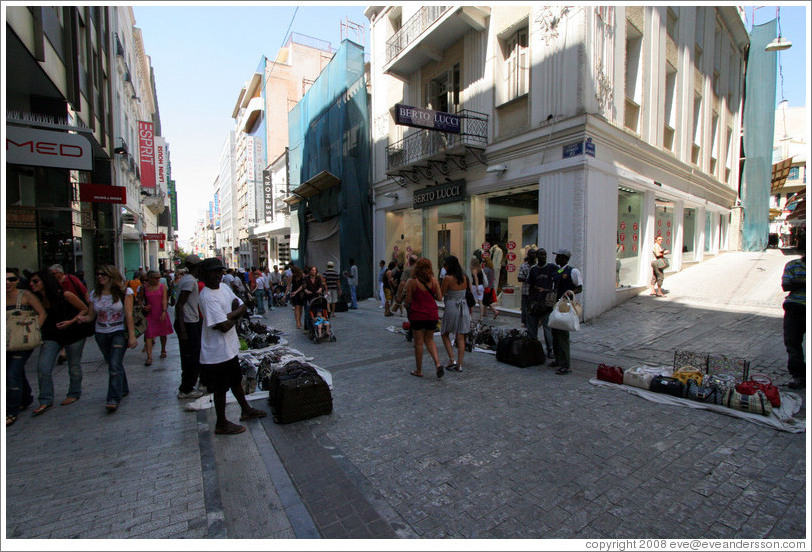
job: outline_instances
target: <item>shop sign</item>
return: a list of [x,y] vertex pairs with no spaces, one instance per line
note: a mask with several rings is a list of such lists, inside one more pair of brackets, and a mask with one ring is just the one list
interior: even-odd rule
[[507,272],[514,272],[516,271],[516,267],[515,264],[511,263],[508,263],[505,268],[506,268]]
[[150,233],[148,234],[144,234],[143,237],[144,240],[147,240],[162,241],[166,239],[166,237],[164,233]]
[[426,128],[443,132],[459,134],[461,126],[461,116],[453,114],[400,104],[395,104],[395,116],[396,124],[420,128]]
[[23,228],[36,228],[36,213],[35,208],[7,207],[6,212],[6,227]]
[[517,257],[516,253],[512,252],[508,252],[506,256],[506,259],[509,261],[515,261]]
[[103,185],[86,183],[80,184],[80,201],[84,202],[99,203],[126,204],[126,187],[122,186]]
[[156,136],[154,139],[154,144],[156,175],[156,181],[158,186],[162,189],[166,189],[167,180],[168,176],[167,172],[168,168],[168,154],[165,139],[162,137]]
[[460,201],[465,198],[465,180],[459,180],[424,189],[413,192],[413,208],[417,209],[436,205]]
[[621,230],[625,230],[626,228],[626,223],[624,222],[620,222],[620,228]]
[[171,200],[170,199],[171,211],[171,218],[172,226],[176,231],[178,228],[177,203],[177,194],[174,180],[168,180],[168,188]]
[[14,164],[81,170],[92,170],[93,162],[91,144],[85,137],[77,134],[36,129],[8,125],[6,142],[7,162]]
[[156,182],[155,149],[154,138],[153,123],[144,121],[138,121],[139,154],[141,173],[141,186],[147,188],[155,188]]
[[273,191],[271,171],[269,170],[262,170],[262,179],[264,202],[264,218],[265,222],[272,222],[273,218]]
[[516,243],[513,241],[508,241],[506,245],[506,246],[508,250],[512,250],[516,248]]

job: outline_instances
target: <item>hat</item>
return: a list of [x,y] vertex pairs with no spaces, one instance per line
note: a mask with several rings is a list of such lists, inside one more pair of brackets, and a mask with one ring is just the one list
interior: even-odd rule
[[220,259],[216,258],[206,258],[200,262],[200,269],[205,272],[218,270],[222,270],[225,268]]
[[326,268],[333,268],[334,266],[334,262],[332,261],[328,261],[326,266],[328,267]]
[[569,249],[561,249],[557,252],[554,252],[555,255],[561,255],[566,257],[569,259],[572,255]]
[[199,256],[194,254],[190,254],[185,257],[185,259],[184,263],[186,267],[190,267],[198,264],[202,261],[201,260]]

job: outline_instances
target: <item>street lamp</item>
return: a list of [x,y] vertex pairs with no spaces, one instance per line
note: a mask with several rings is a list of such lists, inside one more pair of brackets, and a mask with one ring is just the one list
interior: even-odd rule
[[785,38],[781,36],[780,17],[780,8],[778,5],[776,8],[776,15],[778,30],[778,36],[765,47],[765,51],[777,51],[786,50],[792,47],[792,42]]

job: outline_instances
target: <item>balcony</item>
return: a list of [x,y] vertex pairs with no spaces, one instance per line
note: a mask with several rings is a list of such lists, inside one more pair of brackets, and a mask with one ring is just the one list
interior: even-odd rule
[[386,60],[383,72],[404,80],[427,62],[442,60],[442,52],[463,37],[465,33],[472,29],[482,32],[486,27],[486,18],[490,13],[490,7],[456,6],[424,6],[416,13],[387,41]]
[[488,137],[488,115],[469,110],[462,110],[457,113],[461,118],[461,132],[457,134],[440,132],[427,129],[420,129],[410,134],[394,144],[386,147],[387,174],[397,174],[402,171],[413,169],[417,163],[433,161],[445,163],[449,156],[463,156],[468,148],[482,150],[486,149]]

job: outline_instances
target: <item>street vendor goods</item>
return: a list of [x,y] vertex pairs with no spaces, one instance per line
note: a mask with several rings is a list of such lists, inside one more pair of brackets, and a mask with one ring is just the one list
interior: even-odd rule
[[717,404],[721,405],[725,394],[717,387],[700,386],[694,379],[688,379],[686,385],[686,398],[708,404]]
[[519,336],[500,338],[496,348],[496,357],[497,361],[524,368],[525,367],[543,364],[545,361],[545,355],[543,345],[534,337],[524,336]]
[[769,401],[762,391],[758,390],[752,395],[743,395],[734,389],[730,389],[723,399],[722,405],[731,408],[761,415],[769,416],[772,411],[772,407]]
[[579,315],[580,305],[576,303],[572,292],[568,291],[559,300],[554,307],[549,318],[549,326],[554,329],[571,332],[580,331]]
[[752,395],[759,391],[763,392],[773,407],[780,407],[780,396],[778,388],[772,384],[771,379],[762,374],[752,374],[749,380],[741,383],[735,386],[736,391],[744,395]]
[[655,376],[652,380],[650,387],[650,390],[654,392],[662,393],[681,398],[684,397],[685,385],[680,381],[672,377],[664,376]]
[[674,378],[680,380],[683,384],[687,384],[689,380],[694,380],[698,385],[702,384],[703,377],[703,373],[699,370],[693,367],[689,366],[683,366],[674,372],[673,375]]
[[272,372],[268,400],[271,406],[274,422],[278,424],[285,424],[307,419],[331,413],[333,408],[332,396],[328,384],[319,374],[314,367],[304,362],[293,360]]
[[624,381],[624,372],[621,366],[611,366],[604,364],[599,364],[597,368],[597,379],[623,385]]

